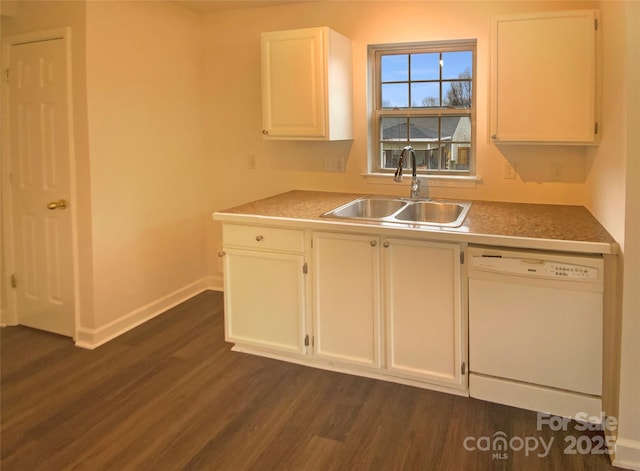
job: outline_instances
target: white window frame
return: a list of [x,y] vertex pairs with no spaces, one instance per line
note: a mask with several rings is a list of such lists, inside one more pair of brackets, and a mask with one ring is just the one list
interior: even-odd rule
[[[368,48],[369,84],[369,137],[368,170],[365,176],[376,180],[387,179],[393,176],[393,170],[381,168],[380,153],[380,117],[406,116],[415,117],[423,117],[468,116],[471,121],[471,148],[469,154],[469,169],[464,171],[428,170],[418,170],[419,175],[430,180],[448,180],[449,184],[456,181],[463,184],[467,181],[473,184],[479,179],[476,175],[476,114],[477,76],[476,72],[477,54],[477,41],[473,39],[419,42],[369,45]],[[382,109],[381,102],[380,64],[379,56],[386,54],[413,54],[425,52],[455,52],[458,51],[472,51],[472,103],[470,109],[424,108]]]

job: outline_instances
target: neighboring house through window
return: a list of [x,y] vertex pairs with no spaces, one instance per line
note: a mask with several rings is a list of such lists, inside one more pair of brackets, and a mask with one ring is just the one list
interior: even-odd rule
[[[370,159],[370,171],[377,173],[393,173],[397,166],[400,153],[405,146],[411,145],[416,152],[418,171],[422,174],[471,176],[474,172],[475,100],[474,96],[475,40],[370,46],[370,58],[372,62],[373,106],[372,140],[374,152]],[[406,159],[404,164],[407,168],[411,163]]]

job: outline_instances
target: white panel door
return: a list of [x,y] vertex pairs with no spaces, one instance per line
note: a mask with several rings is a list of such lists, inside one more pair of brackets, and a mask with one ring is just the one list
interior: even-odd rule
[[387,367],[389,371],[449,386],[464,387],[464,378],[461,372],[462,360],[462,325],[460,247],[454,244],[396,239],[384,240],[385,283],[387,327]]
[[379,250],[378,238],[374,236],[366,236],[326,233],[313,233],[314,265],[313,275],[314,283],[314,309],[315,355],[326,359],[372,367],[380,367],[380,337],[379,321],[380,317]]
[[9,119],[9,137],[16,278],[17,286],[17,317],[20,324],[72,337],[75,332],[75,321],[71,214],[68,209],[70,194],[70,154],[67,63],[65,42],[62,38],[10,46],[10,52]]

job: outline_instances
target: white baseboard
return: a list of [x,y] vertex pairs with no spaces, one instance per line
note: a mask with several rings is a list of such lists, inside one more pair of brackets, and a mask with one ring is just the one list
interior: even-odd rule
[[612,464],[617,467],[640,471],[640,441],[634,440],[630,440],[622,438],[618,438],[616,441],[615,454]]
[[131,312],[107,324],[96,329],[78,328],[76,332],[75,345],[86,349],[94,349],[101,345],[159,315],[171,308],[206,290],[222,291],[222,281],[216,277],[208,276],[181,288]]
[[207,287],[207,289],[215,291],[223,292],[224,290],[224,281],[222,276],[220,275],[216,275],[218,276],[210,276],[206,277]]

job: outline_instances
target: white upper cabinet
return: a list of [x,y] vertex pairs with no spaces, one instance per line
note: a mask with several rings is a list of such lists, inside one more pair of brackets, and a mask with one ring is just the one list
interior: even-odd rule
[[593,10],[572,11],[503,16],[492,18],[491,55],[491,82],[490,133],[493,142],[504,143],[596,144],[598,135],[598,81],[597,64],[598,12]]
[[263,133],[265,138],[296,140],[344,140],[353,138],[352,119],[352,73],[351,40],[325,27],[263,33],[261,37],[262,67],[262,95]]

